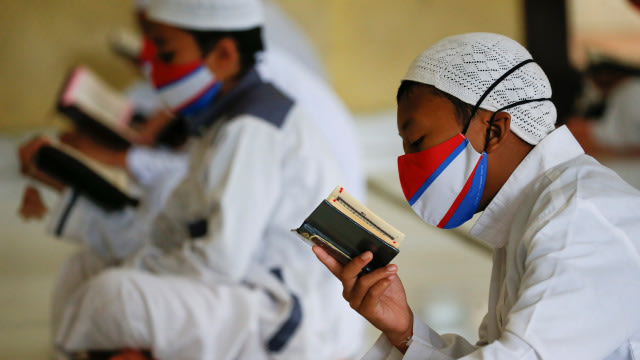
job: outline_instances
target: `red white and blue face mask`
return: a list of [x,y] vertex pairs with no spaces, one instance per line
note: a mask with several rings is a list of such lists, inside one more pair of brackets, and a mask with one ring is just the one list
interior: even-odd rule
[[400,181],[405,197],[414,211],[429,224],[446,229],[458,227],[471,218],[478,208],[485,184],[487,167],[487,153],[478,154],[464,134],[459,134],[442,143],[420,152],[403,155],[398,158],[398,166]]
[[398,168],[400,181],[405,197],[414,211],[426,222],[437,227],[447,229],[458,227],[473,217],[478,208],[484,189],[487,173],[487,157],[486,148],[490,139],[490,130],[496,113],[527,103],[552,100],[548,98],[522,100],[496,110],[489,121],[489,127],[486,131],[485,138],[485,148],[481,154],[475,150],[465,135],[471,120],[486,97],[502,80],[519,68],[534,60],[525,60],[508,71],[493,83],[478,100],[466,125],[461,133],[440,144],[422,151],[403,155],[398,157]]
[[144,37],[141,51],[138,57],[138,63],[144,75],[151,81],[159,96],[170,111],[186,116],[196,113],[209,105],[222,86],[222,82],[216,80],[215,77],[201,61],[196,61],[186,64],[169,64],[157,58],[157,51],[153,43],[148,37]]
[[196,113],[205,108],[209,105],[221,88],[222,82],[216,80],[215,76],[201,61],[197,61],[187,64],[167,64],[158,60],[151,61],[150,78],[160,97],[171,111],[186,116]]

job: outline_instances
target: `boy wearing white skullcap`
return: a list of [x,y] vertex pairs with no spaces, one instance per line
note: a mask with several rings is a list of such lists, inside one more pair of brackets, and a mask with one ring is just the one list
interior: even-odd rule
[[428,223],[443,228],[453,228],[468,220],[475,212],[483,211],[470,232],[491,246],[494,252],[488,311],[480,327],[479,338],[475,345],[458,335],[440,335],[412,314],[394,264],[359,277],[360,270],[372,259],[368,251],[343,267],[320,248],[314,247],[317,256],[343,283],[343,294],[352,307],[382,331],[382,335],[363,359],[637,359],[640,354],[640,308],[636,305],[640,294],[640,193],[592,158],[586,155],[565,126],[554,129],[555,109],[549,99],[551,90],[546,76],[523,47],[505,36],[485,33],[472,33],[445,38],[418,56],[409,69],[398,91],[398,127],[406,153],[398,158],[398,168],[403,191],[412,208]]
[[327,142],[300,107],[289,97],[261,79],[255,70],[256,55],[262,48],[260,33],[262,19],[259,0],[153,0],[148,6],[149,35],[157,48],[157,57],[151,61],[151,77],[166,102],[186,120],[184,125],[196,138],[190,146],[188,172],[172,192],[146,234],[137,232],[132,236],[126,232],[137,219],[132,209],[102,214],[111,221],[93,222],[97,207],[82,195],[69,190],[60,208],[54,211],[53,229],[57,235],[85,242],[91,249],[92,259],[83,252],[62,274],[83,278],[85,282],[60,281],[65,307],[55,341],[66,352],[131,348],[150,351],[154,359],[338,359],[351,357],[357,353],[361,329],[339,294],[339,283],[315,261],[307,246],[291,233],[292,226],[299,223],[343,177],[334,153],[327,150]]

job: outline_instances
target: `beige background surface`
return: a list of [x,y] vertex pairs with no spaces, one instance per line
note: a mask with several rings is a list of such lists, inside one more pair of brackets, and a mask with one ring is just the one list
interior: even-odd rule
[[[352,0],[280,0],[280,4],[299,22],[316,44],[327,67],[333,85],[353,112],[370,112],[394,106],[394,94],[400,78],[415,55],[445,35],[471,31],[490,31],[503,33],[521,40],[520,0],[475,1],[471,0],[386,0],[374,1]],[[116,87],[123,88],[135,73],[107,49],[106,43],[109,32],[121,27],[133,28],[131,0],[94,1],[80,0],[0,0],[0,132],[11,133],[50,124],[51,112],[59,86],[70,66],[79,63],[87,63]]]
[[[522,0],[490,0],[486,1],[464,0],[381,0],[375,1],[353,0],[275,0],[297,21],[315,43],[327,67],[331,82],[354,113],[373,112],[394,106],[394,94],[400,78],[415,55],[444,36],[471,31],[489,31],[502,33],[523,42]],[[11,133],[49,124],[56,92],[68,68],[76,63],[86,63],[120,89],[134,76],[134,71],[109,51],[106,44],[110,32],[121,27],[133,28],[131,0],[99,1],[75,0],[0,0],[0,132]],[[583,58],[582,47],[610,49],[636,62],[640,57],[640,11],[632,8],[626,0],[568,0],[570,41],[573,61],[579,65]]]

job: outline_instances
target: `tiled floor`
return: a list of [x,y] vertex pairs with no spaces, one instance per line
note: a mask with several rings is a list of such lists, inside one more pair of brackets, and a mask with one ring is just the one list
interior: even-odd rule
[[[486,297],[490,268],[490,257],[487,251],[479,247],[470,245],[455,233],[438,230],[426,225],[399,200],[401,196],[395,172],[378,169],[373,178],[368,203],[371,209],[408,235],[396,260],[410,300],[415,312],[438,330],[444,332],[454,331],[467,335],[472,340],[476,339],[475,330],[486,308]],[[15,157],[16,138],[0,137],[0,150],[3,155],[0,165],[0,306],[0,358],[28,360],[47,359],[49,346],[49,295],[57,270],[66,256],[72,252],[73,247],[45,236],[42,223],[25,223],[15,215],[25,181],[18,175]],[[45,200],[51,207],[55,200],[54,194],[45,194]],[[375,329],[370,328],[368,345],[372,343],[376,334]]]

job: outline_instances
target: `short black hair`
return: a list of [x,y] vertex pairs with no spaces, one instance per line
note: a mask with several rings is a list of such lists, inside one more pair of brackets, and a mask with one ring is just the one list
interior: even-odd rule
[[240,55],[241,69],[237,78],[244,76],[249,70],[255,66],[256,60],[256,55],[260,52],[264,50],[264,44],[262,36],[262,27],[255,27],[247,30],[231,31],[205,31],[182,29],[191,34],[194,38],[204,58],[204,56],[213,50],[220,40],[227,37],[234,40],[238,49]]
[[448,99],[454,106],[459,124],[466,128],[467,124],[472,118],[474,106],[464,102],[456,97],[442,91],[431,85],[430,85],[408,80],[403,80],[397,91],[396,100],[398,104],[403,97],[408,95],[417,87],[424,87],[429,89],[434,95]]

